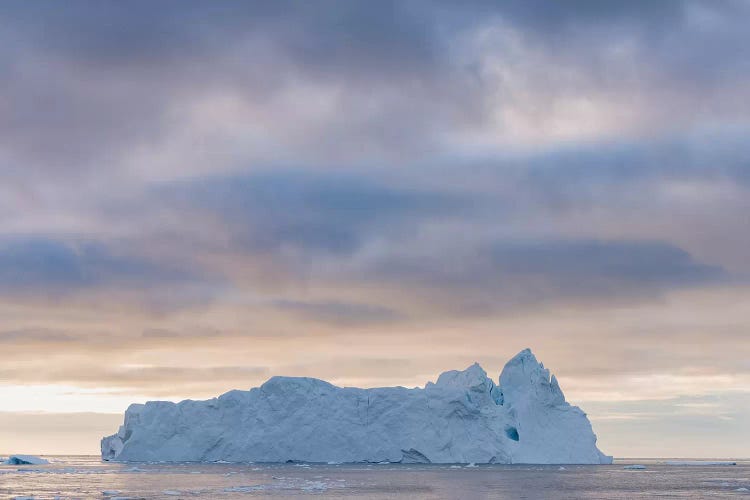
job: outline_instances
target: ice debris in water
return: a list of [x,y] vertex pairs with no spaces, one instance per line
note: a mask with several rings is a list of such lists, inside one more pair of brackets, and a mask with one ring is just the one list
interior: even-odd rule
[[273,377],[258,388],[247,391],[234,390],[210,400],[173,402],[158,401],[131,405],[126,412],[124,422],[117,433],[102,440],[102,458],[106,460],[129,461],[263,462],[474,463],[598,464],[611,462],[612,458],[600,452],[588,418],[582,410],[567,403],[555,377],[526,349],[509,360],[496,384],[477,363],[462,371],[448,371],[422,388],[395,387],[366,389],[338,387],[314,378]]
[[10,455],[5,461],[1,462],[6,465],[40,465],[49,464],[48,460],[36,456],[30,455],[17,455]]

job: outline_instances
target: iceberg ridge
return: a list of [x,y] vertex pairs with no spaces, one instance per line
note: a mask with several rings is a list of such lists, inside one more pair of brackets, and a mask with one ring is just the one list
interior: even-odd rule
[[596,437],[584,412],[567,402],[554,376],[526,349],[508,361],[496,385],[477,363],[462,371],[448,371],[422,388],[393,387],[365,389],[341,387],[313,378],[273,377],[259,387],[247,391],[233,390],[211,400],[174,403],[159,401],[130,405],[118,433],[102,439],[101,446],[103,460],[132,461],[183,461],[276,462],[296,461],[328,463],[366,462],[437,463],[575,463],[588,464],[611,463],[612,458],[601,453],[596,446]]

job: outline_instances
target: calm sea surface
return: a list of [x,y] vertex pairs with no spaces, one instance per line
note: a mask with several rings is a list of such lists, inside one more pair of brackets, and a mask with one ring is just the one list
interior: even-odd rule
[[[101,462],[98,457],[78,456],[52,457],[55,463],[45,466],[0,466],[0,498],[31,497],[39,499],[68,498],[162,498],[230,499],[243,498],[296,498],[307,496],[323,498],[374,499],[411,498],[424,499],[546,499],[566,499],[699,498],[750,498],[750,460],[738,460],[737,465],[687,466],[666,465],[662,459],[622,460],[611,466],[525,466],[481,465],[476,467],[437,465],[389,465],[225,464],[121,464]],[[645,470],[627,470],[622,467],[634,463],[647,465]]]

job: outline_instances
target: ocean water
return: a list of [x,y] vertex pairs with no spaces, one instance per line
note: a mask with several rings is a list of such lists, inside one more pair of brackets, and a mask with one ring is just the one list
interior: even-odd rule
[[[384,464],[374,465],[260,464],[187,464],[132,463],[124,464],[101,462],[98,457],[80,456],[51,457],[54,463],[43,466],[0,466],[0,498],[32,497],[37,499],[74,498],[223,499],[316,497],[321,498],[372,499],[414,498],[419,499],[556,499],[713,498],[750,498],[750,461],[741,460],[735,465],[666,465],[664,460],[622,460],[610,466],[570,466],[488,465],[471,466]],[[634,463],[646,465],[646,470],[627,470],[622,467]]]

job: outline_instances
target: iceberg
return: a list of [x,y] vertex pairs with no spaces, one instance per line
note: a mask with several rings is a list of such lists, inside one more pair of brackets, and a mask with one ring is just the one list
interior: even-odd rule
[[21,455],[17,454],[15,455],[10,455],[5,461],[1,462],[6,465],[40,465],[49,464],[48,460],[36,456],[30,455]]
[[248,391],[234,390],[207,401],[186,400],[179,403],[159,401],[131,405],[125,413],[124,422],[117,433],[101,440],[102,459],[111,461],[227,462],[403,463],[608,464],[613,460],[596,448],[596,438],[586,414],[579,408],[568,404],[555,378],[527,348],[508,361],[496,385],[477,363],[462,371],[447,371],[423,388],[394,387],[365,389],[336,386],[315,378],[273,377],[259,387]]

